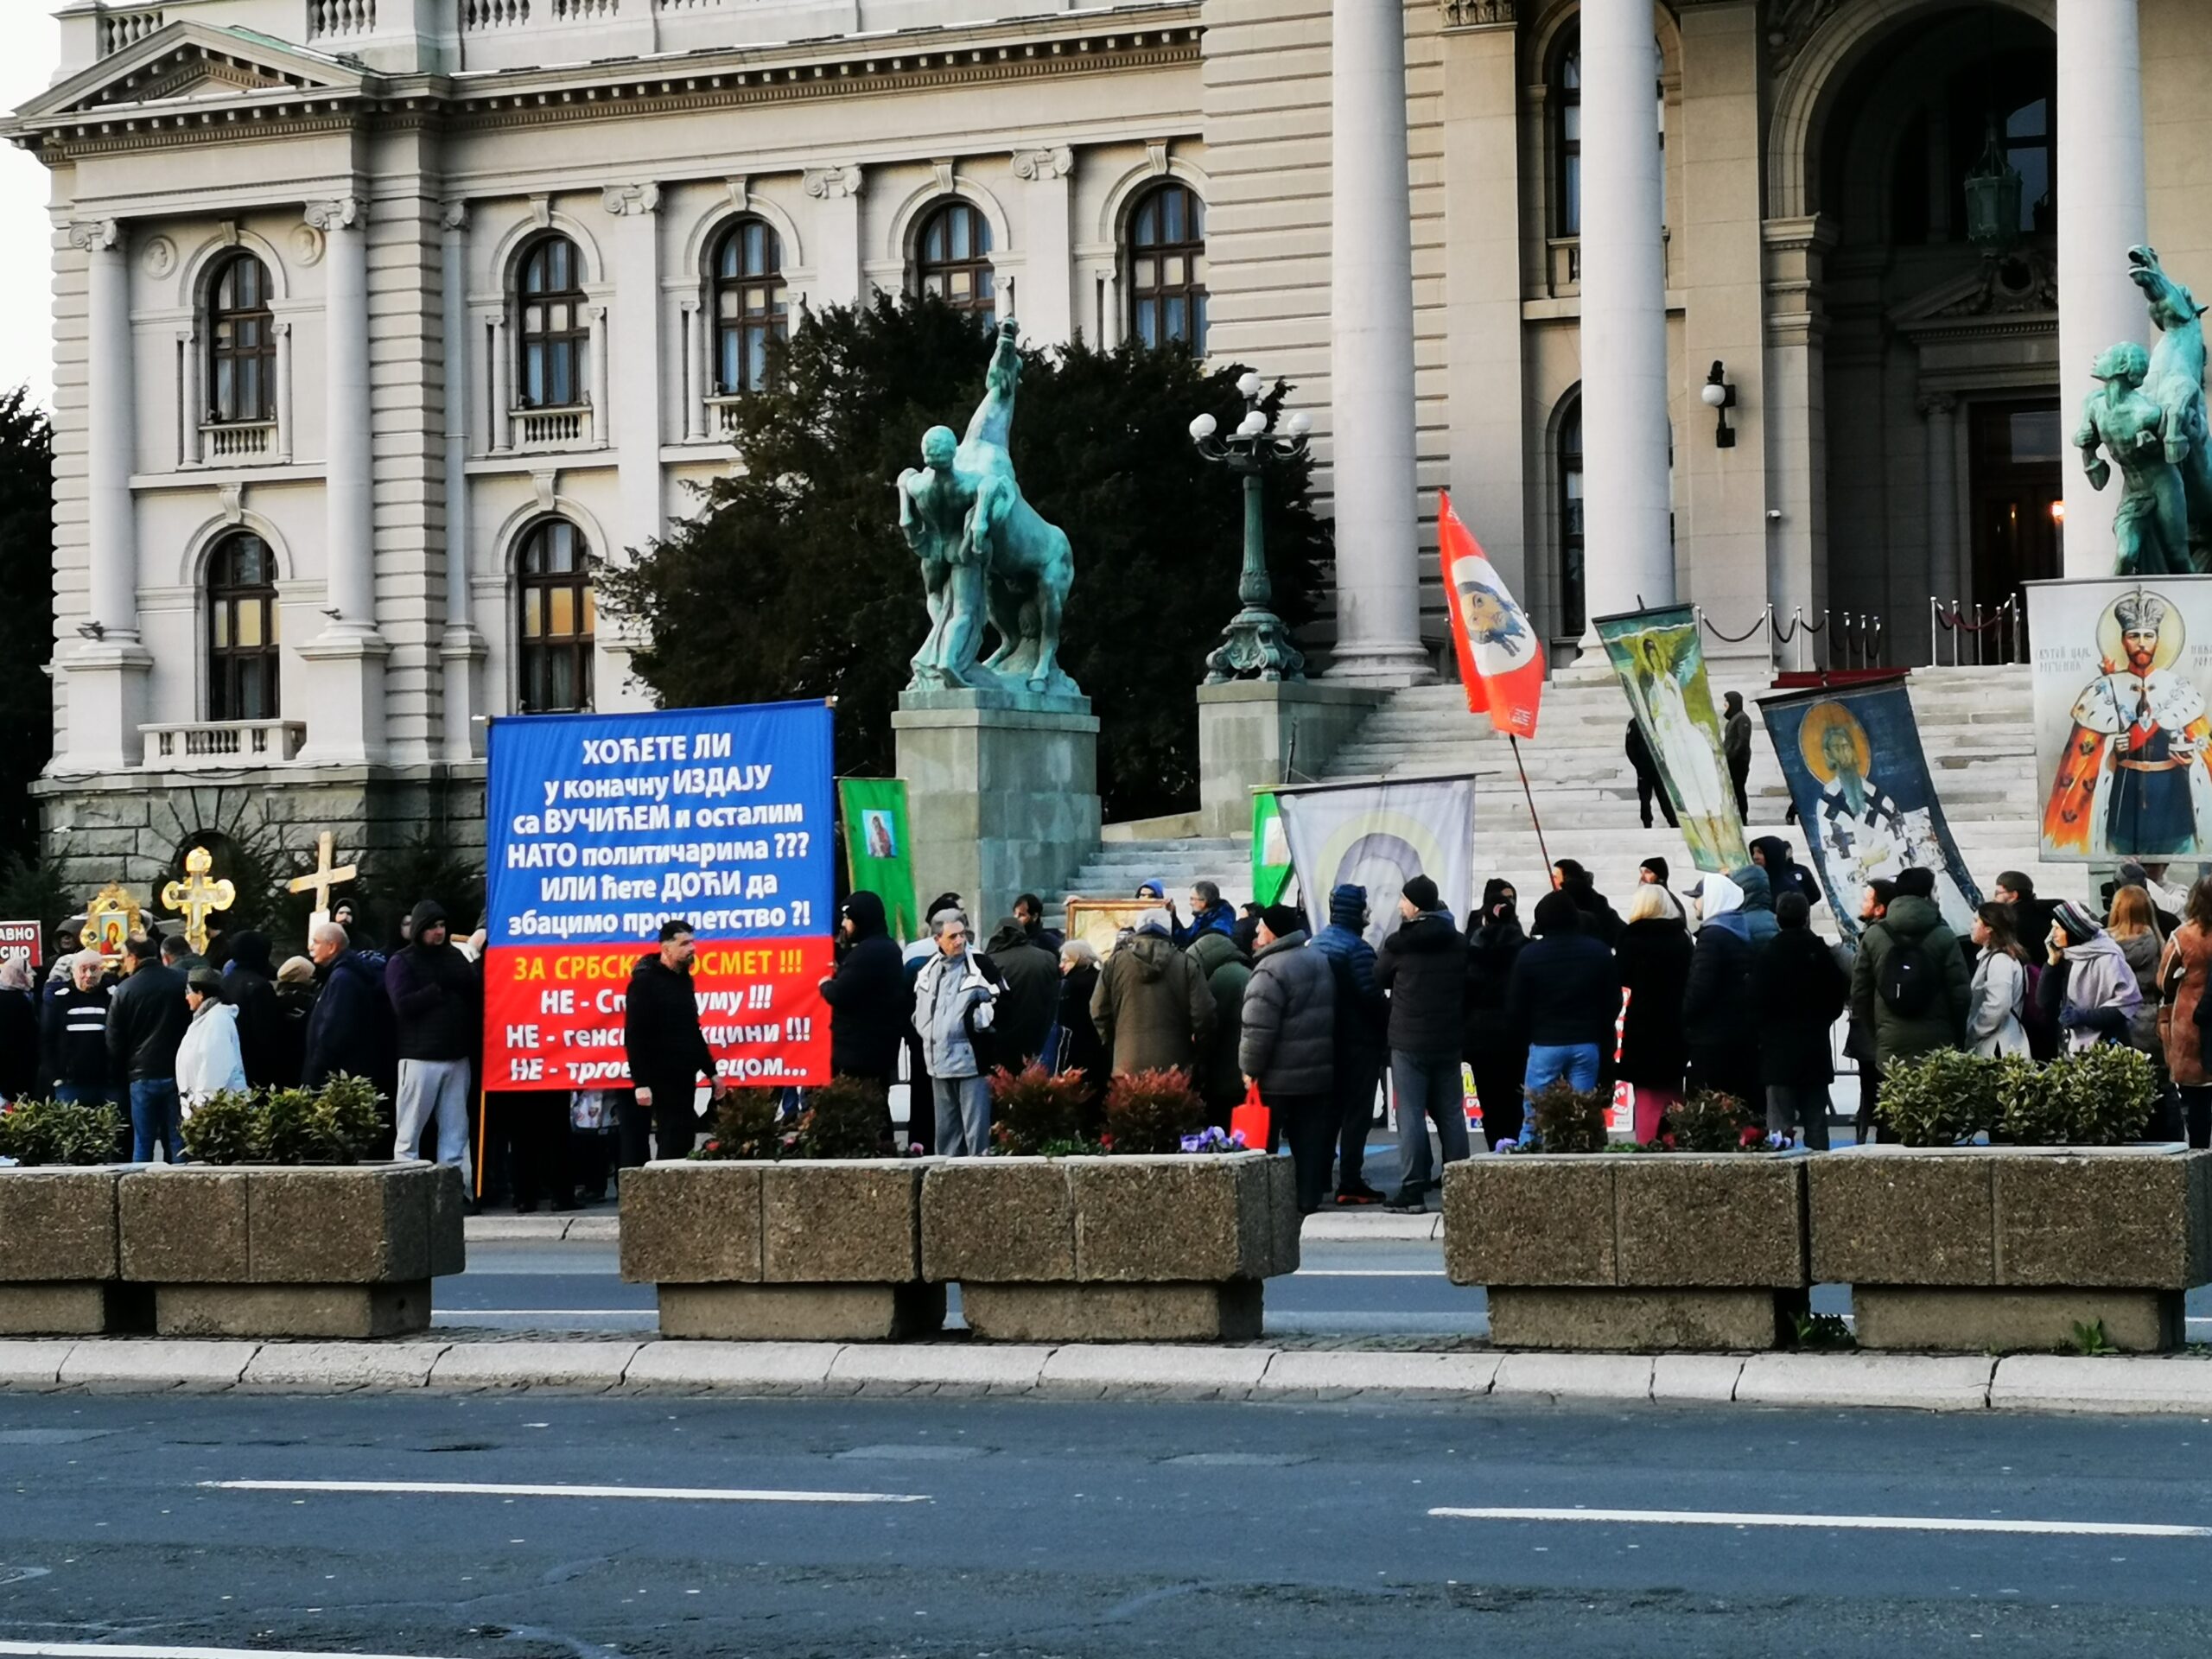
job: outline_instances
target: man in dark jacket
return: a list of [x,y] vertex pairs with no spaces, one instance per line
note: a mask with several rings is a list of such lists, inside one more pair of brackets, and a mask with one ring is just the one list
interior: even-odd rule
[[409,945],[391,958],[385,970],[385,989],[394,1012],[398,1070],[396,1109],[397,1156],[414,1157],[424,1128],[435,1120],[437,1162],[460,1167],[465,1187],[469,1185],[472,1060],[477,1047],[481,995],[479,966],[450,941],[448,914],[440,902],[427,898],[417,904],[408,920]]
[[1640,722],[1631,718],[1626,727],[1625,753],[1635,772],[1642,827],[1652,829],[1654,798],[1669,829],[1678,827],[1678,818]]
[[224,1000],[237,1010],[237,1029],[243,1067],[250,1088],[297,1084],[297,1075],[285,1076],[283,1068],[284,1012],[277,998],[269,940],[257,931],[245,930],[232,939],[230,963],[224,977]]
[[1384,940],[1376,964],[1376,982],[1390,995],[1387,1035],[1393,1090],[1398,1108],[1401,1170],[1398,1189],[1388,1208],[1397,1213],[1419,1213],[1425,1209],[1432,1168],[1427,1130],[1433,1120],[1446,1163],[1469,1156],[1460,1060],[1466,965],[1464,942],[1432,879],[1419,874],[1406,882],[1401,900],[1402,925]]
[[58,1099],[90,1103],[113,1103],[118,1098],[107,1045],[106,1030],[111,992],[103,982],[103,963],[97,952],[86,949],[72,957],[63,989],[43,1002],[42,1074]]
[[1209,1052],[1217,1015],[1212,997],[1201,968],[1173,944],[1171,916],[1164,908],[1145,912],[1133,937],[1117,947],[1103,969],[1092,1003],[1093,1021],[1110,1055],[1115,1076],[1172,1067],[1195,1077],[1199,1059]]
[[1013,912],[1032,943],[1056,955],[1065,942],[1063,932],[1046,925],[1044,904],[1035,893],[1025,893],[1015,899]]
[[1186,950],[1202,933],[1211,931],[1232,937],[1236,919],[1234,908],[1222,899],[1217,884],[1207,880],[1194,882],[1188,896],[1192,917],[1188,924],[1177,923],[1173,930],[1174,943]]
[[133,938],[126,947],[130,970],[111,997],[107,1028],[111,1077],[127,1084],[133,1137],[133,1162],[150,1162],[156,1142],[162,1146],[168,1163],[181,1159],[180,1103],[175,1083],[175,1055],[191,1020],[184,997],[185,975],[160,961],[160,947],[150,938]]
[[334,921],[318,925],[311,933],[310,951],[320,988],[308,1019],[303,1042],[302,1084],[315,1089],[340,1074],[371,1079],[388,1099],[395,1095],[397,1066],[391,1004],[384,986],[386,960],[381,953],[353,950],[346,929]]
[[1057,1013],[1060,983],[1056,955],[1032,941],[1018,918],[1010,917],[1002,921],[988,940],[986,955],[1004,985],[998,996],[992,1030],[997,1062],[1015,1071],[1045,1053]]
[[1741,822],[1748,823],[1747,779],[1752,760],[1752,726],[1740,692],[1730,691],[1724,696],[1725,718],[1723,737],[1723,748]]
[[1762,836],[1749,842],[1753,863],[1764,871],[1770,887],[1772,902],[1778,915],[1781,899],[1794,891],[1806,899],[1808,907],[1817,906],[1823,898],[1819,880],[1813,872],[1795,861],[1793,849],[1787,840],[1780,836]]
[[888,937],[886,910],[880,895],[862,890],[853,893],[844,906],[842,926],[844,944],[834,975],[820,981],[820,991],[830,1008],[831,1065],[832,1074],[879,1084],[887,1091],[895,1078],[898,1052],[912,1008],[899,945]]
[[1244,993],[1238,1062],[1247,1082],[1255,1084],[1271,1115],[1271,1128],[1289,1142],[1300,1214],[1319,1210],[1326,1187],[1338,1122],[1332,1084],[1335,976],[1326,958],[1311,948],[1298,910],[1279,904],[1265,910],[1256,937],[1261,946]]
[[1377,1086],[1388,1052],[1387,1030],[1390,1003],[1376,978],[1376,952],[1363,935],[1368,921],[1368,899],[1365,887],[1344,883],[1329,893],[1330,924],[1313,938],[1313,947],[1328,957],[1335,978],[1336,1006],[1333,1089],[1340,1115],[1336,1202],[1339,1206],[1354,1207],[1382,1203],[1383,1195],[1363,1180],[1363,1154],[1374,1120]]
[[[1878,1065],[1885,1071],[1899,1061],[1961,1045],[1971,1005],[1971,982],[1962,952],[1932,899],[1933,874],[1925,869],[1907,868],[1896,879],[1895,893],[1879,920],[1868,925],[1862,933],[1851,988],[1852,1014],[1874,1033]],[[1930,976],[1925,990],[1905,993],[1911,1001],[1894,1001],[1889,991],[1904,975],[1885,973],[1891,957],[1900,947],[1917,953],[1916,973]]]
[[1252,962],[1227,932],[1207,930],[1198,934],[1185,953],[1205,976],[1216,1010],[1214,1033],[1194,1079],[1207,1103],[1209,1122],[1226,1129],[1245,1092],[1240,1066],[1242,1002],[1252,970]]
[[[1560,1082],[1584,1092],[1597,1087],[1602,1048],[1609,1046],[1621,1001],[1617,966],[1611,950],[1589,930],[1571,894],[1563,891],[1546,894],[1536,905],[1533,941],[1518,954],[1508,993],[1507,1020],[1530,1045],[1523,1083],[1524,1098]],[[1533,1122],[1522,1129],[1522,1144],[1530,1141]]]
[[1568,896],[1580,916],[1580,931],[1594,937],[1608,949],[1617,943],[1624,923],[1606,899],[1595,888],[1593,878],[1577,860],[1563,859],[1556,861],[1553,868],[1555,888]]
[[1470,1065],[1480,1109],[1484,1137],[1493,1147],[1518,1141],[1524,1120],[1522,1092],[1527,1064],[1527,1040],[1506,1016],[1512,969],[1529,940],[1517,916],[1517,893],[1510,882],[1494,877],[1485,883],[1481,911],[1468,930],[1466,943],[1467,976],[1461,1052]]
[[1751,980],[1758,1017],[1762,1079],[1766,1090],[1766,1120],[1770,1135],[1788,1137],[1794,1124],[1802,1123],[1807,1147],[1828,1150],[1829,1094],[1833,1078],[1832,1031],[1848,999],[1849,982],[1827,944],[1809,930],[1809,906],[1801,892],[1784,893],[1776,906],[1779,931],[1759,950]]
[[657,1156],[664,1160],[688,1157],[695,1143],[698,1116],[695,1103],[696,1084],[702,1077],[709,1080],[711,1097],[718,1102],[727,1090],[700,1027],[693,970],[696,953],[694,931],[684,921],[671,920],[661,926],[658,951],[640,958],[629,982],[626,1007],[625,1046],[639,1114],[623,1118],[624,1165],[641,1164],[645,1113],[650,1118]]

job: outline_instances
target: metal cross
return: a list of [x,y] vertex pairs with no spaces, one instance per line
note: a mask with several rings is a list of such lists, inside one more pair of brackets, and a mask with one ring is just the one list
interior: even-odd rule
[[185,880],[166,883],[161,894],[163,906],[185,916],[184,938],[195,955],[205,955],[208,946],[207,919],[210,912],[230,909],[237,895],[234,885],[228,880],[211,879],[212,855],[206,847],[194,847],[185,856]]

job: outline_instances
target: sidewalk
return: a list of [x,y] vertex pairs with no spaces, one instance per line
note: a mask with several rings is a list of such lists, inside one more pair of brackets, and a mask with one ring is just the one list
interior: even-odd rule
[[[531,1242],[617,1243],[620,1236],[619,1214],[607,1211],[589,1214],[480,1215],[466,1220],[466,1237],[469,1243]],[[1325,1210],[1306,1218],[1301,1236],[1308,1243],[1423,1242],[1442,1239],[1442,1216],[1438,1211],[1419,1216],[1390,1214],[1375,1206],[1363,1209]]]
[[320,1395],[410,1389],[653,1393],[730,1395],[1014,1395],[1072,1399],[1189,1399],[1387,1402],[1444,1400],[1983,1411],[2212,1414],[2212,1364],[2205,1357],[1948,1357],[1846,1353],[1647,1356],[1508,1352],[1471,1347],[1105,1344],[991,1345],[958,1339],[893,1346],[651,1340],[475,1332],[387,1343],[271,1342],[158,1339],[0,1340],[0,1390],[143,1393],[250,1391]]

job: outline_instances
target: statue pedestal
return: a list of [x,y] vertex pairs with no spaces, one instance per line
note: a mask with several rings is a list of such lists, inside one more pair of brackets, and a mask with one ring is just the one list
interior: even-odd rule
[[1308,775],[1316,774],[1365,717],[1389,696],[1388,689],[1335,682],[1237,682],[1201,686],[1197,692],[1199,721],[1200,833],[1212,836],[1245,833],[1252,827],[1252,790],[1281,784],[1289,766]]
[[1096,781],[1097,721],[1086,697],[1046,698],[991,690],[930,690],[904,692],[893,717],[898,772],[907,783],[917,898],[922,905],[944,890],[962,894],[977,938],[985,939],[1023,891],[1045,893],[1061,888],[1098,844],[1103,814]]

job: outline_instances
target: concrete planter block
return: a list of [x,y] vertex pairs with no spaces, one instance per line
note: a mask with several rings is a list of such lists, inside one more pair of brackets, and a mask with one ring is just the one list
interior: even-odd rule
[[763,1162],[675,1160],[652,1164],[622,1173],[620,1268],[626,1282],[760,1283],[762,1279],[761,1192]]
[[122,1171],[118,1168],[34,1168],[0,1170],[0,1283],[111,1281],[120,1275],[116,1192]]
[[1215,1283],[1084,1284],[963,1284],[963,1316],[976,1337],[1003,1342],[1141,1342],[1254,1341],[1262,1334],[1262,1283],[1254,1279]]
[[995,1284],[1071,1282],[1076,1279],[1074,1211],[1069,1185],[1062,1161],[1035,1158],[946,1160],[928,1170],[921,1191],[924,1276],[931,1281],[976,1281]]
[[1774,1348],[1791,1332],[1789,1314],[1803,1308],[1807,1285],[1804,1161],[1761,1154],[1520,1155],[1475,1159],[1446,1166],[1444,1208],[1446,1272],[1455,1283],[1488,1286],[1491,1336],[1499,1345],[1587,1351],[1726,1351]]
[[1276,1161],[1263,1153],[1195,1156],[1076,1158],[1065,1160],[1075,1221],[1076,1277],[1078,1282],[1160,1282],[1257,1280],[1296,1269],[1295,1254],[1286,1262],[1280,1259],[1284,1236],[1274,1212],[1279,1188],[1268,1166]]
[[458,1169],[412,1161],[344,1166],[166,1167],[128,1173],[117,1185],[122,1277],[153,1287],[154,1327],[165,1336],[359,1338],[421,1332],[429,1324],[429,1279],[461,1269],[465,1250],[461,1224],[466,1205]]
[[1808,1209],[1815,1277],[1852,1284],[1861,1347],[1974,1351],[2044,1349],[2070,1342],[2075,1326],[2101,1322],[2113,1346],[2139,1352],[2173,1349],[2183,1341],[2181,1294],[2212,1275],[2212,1154],[2162,1147],[2101,1148],[1968,1147],[1919,1149],[1879,1146],[1813,1160]]
[[925,1334],[941,1329],[946,1307],[944,1288],[922,1283],[921,1194],[931,1164],[906,1159],[772,1162],[687,1160],[656,1163],[625,1174],[620,1268],[625,1281],[657,1284],[663,1337],[734,1340],[889,1341]]

